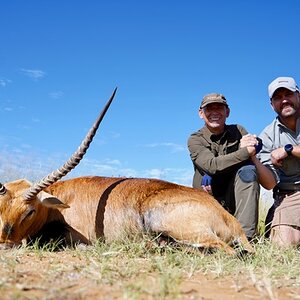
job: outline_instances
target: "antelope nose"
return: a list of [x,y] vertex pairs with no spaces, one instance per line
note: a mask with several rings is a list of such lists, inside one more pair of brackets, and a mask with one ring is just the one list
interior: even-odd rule
[[10,223],[5,223],[2,229],[2,235],[5,235],[7,237],[11,236],[13,232],[13,225],[9,224]]

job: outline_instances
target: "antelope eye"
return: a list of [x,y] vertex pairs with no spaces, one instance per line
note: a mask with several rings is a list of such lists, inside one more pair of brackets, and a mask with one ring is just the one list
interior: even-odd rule
[[35,209],[31,209],[33,210],[30,210],[27,214],[25,218],[29,218],[30,217],[35,213]]
[[24,224],[22,223],[28,220],[30,220],[30,219],[34,214],[37,211],[33,208],[29,209],[27,209],[27,210],[23,212],[22,216],[20,218],[20,222],[18,223],[22,224]]
[[20,224],[24,224],[22,223],[24,222],[31,219],[31,217],[35,214],[36,210],[34,208],[30,208],[23,212],[22,216],[20,218]]

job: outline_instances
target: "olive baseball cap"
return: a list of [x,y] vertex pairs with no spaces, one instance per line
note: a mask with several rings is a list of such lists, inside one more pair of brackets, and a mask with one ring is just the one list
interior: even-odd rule
[[290,77],[278,77],[269,84],[268,89],[269,96],[271,99],[273,95],[278,88],[285,88],[289,90],[294,92],[297,91],[299,92],[299,89],[296,82],[295,82],[294,78]]
[[201,103],[200,108],[203,108],[209,104],[216,103],[220,103],[225,105],[228,106],[228,104],[224,95],[216,93],[212,93],[204,96]]

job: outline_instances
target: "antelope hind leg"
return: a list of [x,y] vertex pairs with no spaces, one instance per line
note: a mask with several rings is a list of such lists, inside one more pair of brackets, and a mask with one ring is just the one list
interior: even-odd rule
[[[235,255],[236,251],[230,246],[217,237],[213,235],[211,235],[203,236],[202,234],[200,242],[197,238],[192,238],[188,240],[190,241],[183,240],[177,239],[179,238],[174,238],[177,242],[191,246],[197,248],[202,248],[211,249],[209,248],[220,250],[225,252],[230,255]],[[195,240],[195,242],[192,241]]]

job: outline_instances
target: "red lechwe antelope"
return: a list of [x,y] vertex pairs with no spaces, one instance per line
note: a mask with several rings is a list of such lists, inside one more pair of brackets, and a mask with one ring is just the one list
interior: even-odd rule
[[148,232],[172,238],[177,242],[196,247],[221,249],[231,254],[236,253],[232,245],[238,243],[248,252],[254,251],[247,239],[238,221],[230,214],[211,196],[203,191],[156,179],[104,177],[92,176],[74,178],[63,181],[59,180],[77,166],[88,148],[115,94],[115,90],[102,112],[90,130],[78,149],[64,165],[35,184],[23,179],[0,185],[0,248],[4,249],[19,245],[24,239],[29,240],[37,238],[46,242],[58,238],[62,239],[67,245],[81,243],[89,244],[99,238],[103,238],[107,242],[119,240],[125,236]]

